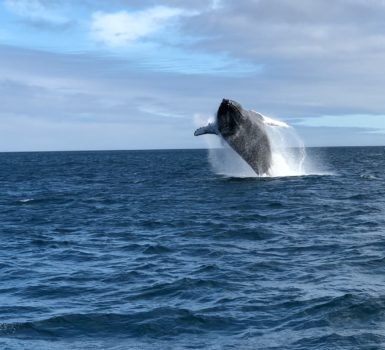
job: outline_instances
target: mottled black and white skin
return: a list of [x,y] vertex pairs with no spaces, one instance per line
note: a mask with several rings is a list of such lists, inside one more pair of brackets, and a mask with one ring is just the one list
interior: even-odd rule
[[216,134],[222,136],[225,141],[247,162],[257,175],[263,175],[268,174],[271,167],[272,159],[271,145],[267,134],[263,116],[256,112],[244,109],[240,104],[235,101],[223,99],[216,116],[216,121],[196,130],[194,134],[196,136],[207,134]]

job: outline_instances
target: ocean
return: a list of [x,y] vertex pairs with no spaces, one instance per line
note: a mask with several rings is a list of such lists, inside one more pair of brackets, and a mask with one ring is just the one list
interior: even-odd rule
[[207,150],[0,153],[0,238],[0,349],[90,349],[262,349],[266,350],[353,349],[385,349],[385,147],[355,147],[351,148],[310,148],[306,157],[320,168],[294,176],[255,177],[227,175],[217,171]]

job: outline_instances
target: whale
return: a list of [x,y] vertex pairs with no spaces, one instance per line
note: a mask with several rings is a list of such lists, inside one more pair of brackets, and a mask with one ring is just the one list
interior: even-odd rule
[[244,109],[241,104],[233,100],[227,99],[223,99],[216,114],[216,120],[208,125],[198,128],[194,133],[195,137],[206,134],[214,134],[220,136],[254,171],[259,176],[268,175],[272,165],[272,149],[270,140],[267,132],[266,125],[270,125],[287,127],[287,124],[265,117],[261,114],[252,110]]

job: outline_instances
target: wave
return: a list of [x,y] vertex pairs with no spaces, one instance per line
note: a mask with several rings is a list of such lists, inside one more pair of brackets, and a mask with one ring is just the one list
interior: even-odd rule
[[[276,302],[264,303],[262,299],[252,301],[240,295],[233,298],[221,298],[213,302],[211,307],[197,310],[180,307],[162,306],[143,311],[119,313],[70,313],[38,320],[0,324],[0,337],[5,338],[30,339],[67,340],[86,339],[156,339],[171,344],[180,339],[177,343],[181,344],[182,339],[188,339],[201,336],[200,349],[207,340],[224,334],[238,341],[245,346],[248,341],[255,342],[265,349],[307,349],[320,344],[332,344],[347,348],[364,339],[367,347],[385,343],[385,337],[375,325],[382,321],[385,303],[384,298],[359,295],[347,293],[337,296],[327,296],[310,299],[298,298],[291,301],[279,301],[277,296]],[[350,329],[345,329],[348,323]]]
[[36,339],[43,338],[60,338],[58,337],[73,338],[94,337],[103,338],[108,336],[125,337],[140,337],[144,336],[153,338],[174,336],[184,334],[190,334],[205,333],[208,329],[220,331],[230,324],[237,324],[236,319],[229,317],[221,317],[217,315],[206,315],[183,308],[163,307],[159,307],[148,311],[129,313],[131,314],[107,313],[66,314],[40,320],[23,322],[7,323],[0,323],[0,336],[5,337],[32,338]]

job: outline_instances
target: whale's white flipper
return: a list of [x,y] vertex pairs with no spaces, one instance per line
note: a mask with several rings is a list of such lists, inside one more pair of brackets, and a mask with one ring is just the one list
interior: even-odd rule
[[279,127],[285,128],[289,128],[289,125],[284,122],[273,119],[269,117],[262,115],[263,117],[264,123],[267,125]]
[[251,110],[256,116],[262,120],[264,124],[271,126],[286,128],[289,128],[290,126],[284,122],[273,119],[253,110]]

